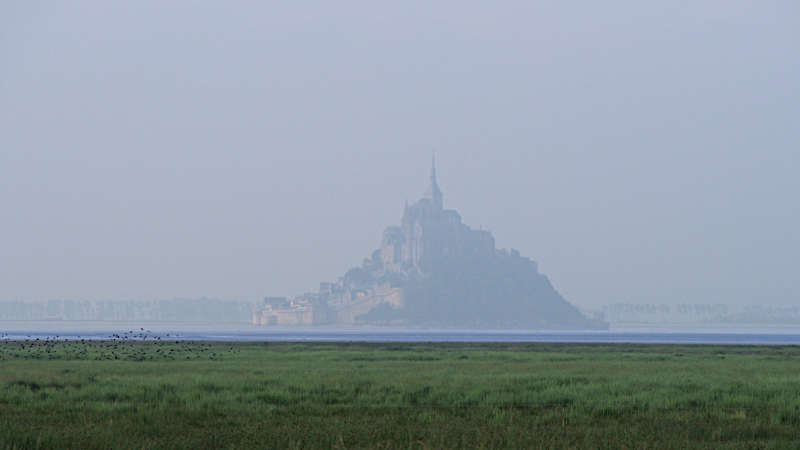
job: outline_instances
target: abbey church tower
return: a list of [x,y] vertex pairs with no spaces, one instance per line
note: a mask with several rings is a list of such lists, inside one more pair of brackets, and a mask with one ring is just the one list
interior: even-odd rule
[[425,194],[424,198],[430,199],[434,206],[439,210],[443,210],[443,200],[442,193],[438,185],[436,175],[436,168],[435,157],[436,156],[432,157],[432,161],[430,177],[430,184]]
[[424,274],[429,272],[435,267],[455,259],[479,255],[490,257],[495,253],[494,240],[489,232],[473,230],[462,223],[460,215],[454,210],[444,210],[443,205],[443,195],[438,185],[434,158],[431,165],[430,183],[422,199],[411,205],[406,205],[400,227],[389,227],[384,232],[383,241],[380,253],[384,268],[388,272],[414,273]]

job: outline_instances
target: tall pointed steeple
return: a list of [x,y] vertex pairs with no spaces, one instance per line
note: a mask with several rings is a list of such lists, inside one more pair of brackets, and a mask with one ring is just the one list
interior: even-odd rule
[[436,175],[436,169],[435,152],[432,156],[432,161],[430,179],[430,186],[426,192],[425,197],[429,198],[438,209],[443,209],[443,198],[442,193],[438,185]]

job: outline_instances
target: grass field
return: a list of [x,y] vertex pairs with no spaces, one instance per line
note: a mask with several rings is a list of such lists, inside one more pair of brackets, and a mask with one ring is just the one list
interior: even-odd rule
[[140,342],[118,341],[29,342],[0,341],[0,448],[477,448],[800,448],[800,348],[741,346],[520,344],[351,344]]

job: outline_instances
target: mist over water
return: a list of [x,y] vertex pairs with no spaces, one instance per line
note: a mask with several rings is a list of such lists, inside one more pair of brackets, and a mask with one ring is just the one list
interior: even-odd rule
[[[211,298],[257,305],[266,296],[293,296],[312,291],[358,265],[380,245],[383,229],[400,221],[405,200],[416,201],[426,189],[431,152],[437,151],[439,181],[447,208],[457,209],[466,225],[491,232],[499,249],[514,249],[533,260],[563,298],[588,314],[610,312],[609,305],[722,305],[764,323],[747,305],[793,307],[800,299],[795,260],[800,250],[800,215],[796,206],[800,102],[800,72],[798,7],[793,3],[708,2],[677,6],[628,1],[599,5],[551,5],[511,2],[499,7],[475,2],[282,5],[243,2],[237,6],[144,1],[129,5],[21,3],[4,7],[0,17],[0,199],[4,212],[0,227],[0,302],[92,301],[149,301],[178,298]],[[618,319],[655,323],[651,313],[623,316]]]

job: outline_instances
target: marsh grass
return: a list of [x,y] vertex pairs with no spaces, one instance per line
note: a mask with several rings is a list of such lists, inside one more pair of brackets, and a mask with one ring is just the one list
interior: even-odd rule
[[794,448],[800,444],[800,348],[791,347],[650,345],[505,344],[223,343],[86,341],[56,342],[0,342],[0,448],[441,448],[445,447],[566,448]]

